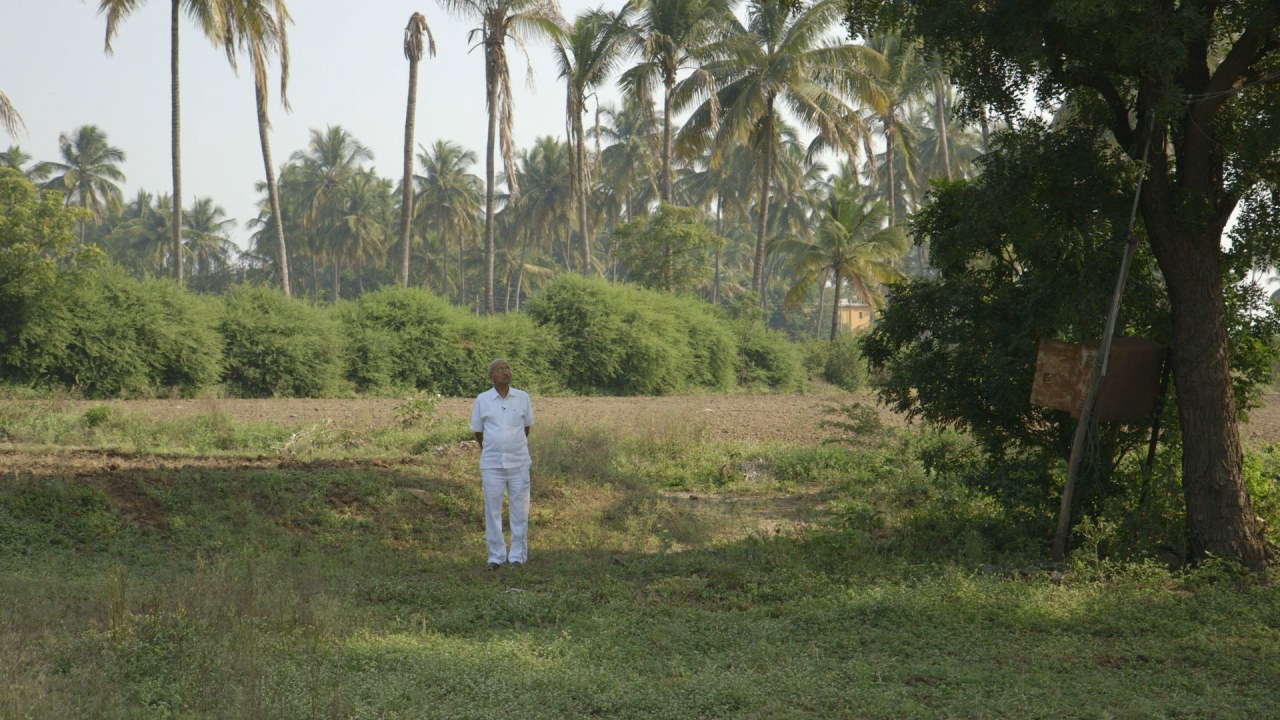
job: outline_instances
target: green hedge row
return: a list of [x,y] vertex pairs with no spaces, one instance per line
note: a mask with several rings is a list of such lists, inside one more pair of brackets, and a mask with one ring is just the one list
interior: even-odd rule
[[732,319],[698,300],[567,274],[546,285],[528,304],[526,312],[479,318],[422,289],[385,288],[333,306],[315,306],[263,287],[240,287],[221,297],[196,295],[162,280],[135,281],[115,267],[80,269],[19,297],[0,284],[0,303],[16,313],[0,335],[0,372],[7,383],[74,388],[88,397],[131,397],[199,393],[219,386],[227,395],[243,397],[332,397],[359,393],[390,394],[424,389],[453,397],[472,395],[488,386],[483,367],[494,357],[506,357],[515,366],[517,385],[538,393],[645,395],[742,389],[799,390],[806,375],[800,348],[759,323]]

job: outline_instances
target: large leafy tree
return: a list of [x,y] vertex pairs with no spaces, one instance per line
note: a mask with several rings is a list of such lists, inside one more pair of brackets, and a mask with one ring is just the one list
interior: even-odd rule
[[[180,108],[180,55],[179,32],[181,16],[184,10],[213,43],[222,43],[225,39],[223,23],[223,0],[170,0],[170,85],[171,107],[171,152],[174,207],[171,219],[170,236],[175,258],[175,277],[180,284],[185,280],[182,259],[182,203]],[[144,4],[146,0],[100,0],[98,13],[106,15],[105,51],[109,54],[112,50],[111,41],[117,32],[120,24]]]
[[535,35],[556,36],[563,21],[557,3],[553,0],[439,0],[446,9],[462,17],[479,21],[480,25],[470,31],[469,38],[481,46],[484,52],[487,120],[485,182],[485,279],[484,312],[494,314],[495,192],[495,143],[500,140],[508,187],[513,199],[520,195],[516,177],[513,129],[514,117],[509,66],[507,58],[507,42],[523,47],[525,36]]
[[[1246,491],[1229,341],[1228,272],[1235,251],[1223,249],[1223,228],[1242,203],[1245,215],[1276,214],[1275,178],[1280,175],[1280,3],[1251,0],[1194,1],[1173,3],[1036,0],[1015,4],[945,0],[882,0],[849,3],[851,28],[858,32],[878,23],[897,23],[943,56],[974,107],[984,102],[1012,117],[1018,115],[1026,93],[1033,90],[1043,106],[1065,94],[1079,106],[1075,122],[1110,136],[1134,162],[1151,147],[1140,208],[1146,239],[1163,276],[1172,315],[1172,367],[1184,447],[1182,478],[1191,558],[1229,557],[1256,569],[1267,565],[1265,546]],[[1280,252],[1274,230],[1265,243],[1249,243],[1250,262],[1271,263]]]
[[48,167],[53,175],[45,184],[45,188],[63,191],[66,204],[75,204],[88,211],[90,216],[81,220],[80,240],[84,242],[86,223],[88,217],[99,223],[108,209],[120,207],[121,191],[117,183],[125,181],[125,176],[118,166],[126,158],[123,151],[109,144],[104,132],[96,126],[85,125],[70,133],[61,134],[59,140],[60,162],[50,162]]
[[753,289],[764,299],[764,259],[770,199],[775,176],[777,150],[783,127],[784,108],[804,126],[818,131],[809,151],[829,148],[853,154],[869,131],[852,104],[879,105],[884,102],[867,71],[883,62],[878,53],[860,45],[830,36],[841,7],[835,0],[822,0],[796,11],[788,0],[751,0],[748,4],[748,24],[723,44],[724,58],[703,66],[718,80],[716,95],[696,109],[681,132],[681,145],[697,147],[709,139],[713,163],[734,146],[747,143],[760,157],[756,247],[753,265]]
[[[399,241],[401,253],[399,275],[401,287],[407,287],[409,282],[411,224],[414,200],[413,177],[413,156],[419,64],[425,49],[433,57],[436,51],[435,42],[425,18],[421,13],[413,12],[404,31],[403,51],[409,63],[408,92],[403,153]],[[423,36],[425,32],[428,42],[424,47]]]
[[[289,110],[287,91],[289,72],[289,59],[287,25],[293,21],[283,0],[221,0],[223,12],[224,49],[234,68],[236,52],[244,52],[249,58],[254,79],[256,113],[269,207],[274,217],[280,217],[281,205],[269,135],[270,121],[267,108],[269,96],[267,84],[269,63],[272,56],[278,56],[280,61],[280,93],[282,105]],[[272,227],[275,233],[275,255],[282,288],[287,298],[292,295],[288,253],[283,223],[275,222]]]
[[621,262],[627,279],[645,286],[673,292],[693,292],[712,279],[709,257],[719,243],[719,238],[708,228],[699,210],[662,203],[654,213],[621,226],[615,233]]

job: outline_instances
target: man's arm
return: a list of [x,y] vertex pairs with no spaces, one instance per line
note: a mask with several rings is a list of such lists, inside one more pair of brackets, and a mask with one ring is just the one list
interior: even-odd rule
[[[475,431],[474,435],[476,443],[482,448],[483,444],[483,432]],[[527,428],[526,433],[527,435]]]

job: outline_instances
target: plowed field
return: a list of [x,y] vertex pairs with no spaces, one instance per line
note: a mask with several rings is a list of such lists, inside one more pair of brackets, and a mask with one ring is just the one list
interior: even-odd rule
[[[623,434],[657,424],[673,424],[703,433],[710,438],[783,441],[799,443],[812,442],[826,434],[818,422],[831,415],[832,406],[856,402],[875,408],[874,398],[862,395],[771,395],[687,396],[632,398],[534,397],[535,410],[539,424],[570,424],[611,427]],[[339,426],[381,425],[395,421],[396,407],[404,401],[393,399],[322,400],[300,399],[224,400],[178,400],[120,401],[112,404],[124,410],[154,416],[173,416],[218,411],[242,421],[270,421],[288,426],[331,420]],[[1242,440],[1249,446],[1280,441],[1280,395],[1270,395],[1264,407],[1254,411],[1249,422],[1241,426]],[[438,410],[442,416],[468,419],[472,400],[464,398],[441,399]],[[885,423],[903,425],[904,419],[883,408],[876,408]]]

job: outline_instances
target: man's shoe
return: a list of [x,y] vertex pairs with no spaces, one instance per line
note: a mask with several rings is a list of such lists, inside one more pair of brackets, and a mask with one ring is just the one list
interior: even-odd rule
[[523,563],[519,561],[514,561],[509,564],[514,568],[518,568],[520,567],[524,564]]
[[494,562],[489,562],[487,568],[490,571],[495,571],[501,568],[501,564]]

